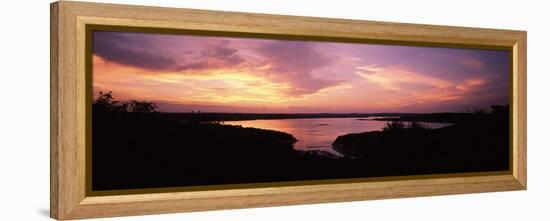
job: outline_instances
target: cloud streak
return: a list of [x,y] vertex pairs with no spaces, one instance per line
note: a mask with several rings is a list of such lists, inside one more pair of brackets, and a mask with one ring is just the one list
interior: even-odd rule
[[276,81],[289,83],[292,87],[287,93],[291,95],[301,95],[314,93],[324,88],[331,87],[337,85],[342,82],[336,80],[317,78],[314,75],[314,71],[331,64],[332,58],[328,55],[321,52],[317,51],[315,47],[317,43],[313,43],[278,41],[274,41],[260,47],[259,51],[265,59],[268,65],[267,72],[268,76]]
[[429,109],[438,104],[450,105],[449,102],[454,102],[454,105],[459,104],[466,106],[477,106],[472,103],[479,94],[478,92],[483,89],[487,81],[481,78],[471,79],[464,79],[461,81],[453,81],[437,78],[430,75],[415,72],[397,67],[380,67],[374,65],[370,66],[365,66],[357,67],[356,74],[362,77],[374,87],[378,87],[388,91],[387,93],[393,92],[400,95],[385,101],[398,109],[411,111],[413,108],[423,110],[424,108]]
[[244,62],[244,59],[237,54],[238,49],[229,48],[226,41],[222,41],[216,44],[201,48],[200,50],[195,50],[185,51],[179,56],[170,55],[163,52],[163,48],[156,45],[155,36],[147,35],[135,37],[126,33],[108,32],[94,32],[93,52],[94,54],[108,61],[117,63],[123,65],[146,69],[152,71],[174,71],[178,72],[193,71],[199,71],[216,68],[224,68],[236,66]]
[[176,63],[175,59],[153,51],[148,47],[148,42],[135,38],[123,33],[107,32],[95,32],[93,38],[93,53],[109,61],[124,65],[127,65],[150,70],[165,70],[168,68],[173,67]]

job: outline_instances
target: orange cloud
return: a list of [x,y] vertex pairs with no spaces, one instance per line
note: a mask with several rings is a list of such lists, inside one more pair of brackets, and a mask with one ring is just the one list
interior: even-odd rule
[[375,65],[369,66],[362,66],[355,68],[357,69],[356,74],[362,77],[371,82],[388,89],[397,90],[404,90],[402,85],[415,85],[428,87],[433,88],[444,88],[449,87],[453,83],[438,78],[413,72],[408,70],[395,67],[379,67]]
[[482,79],[469,79],[471,80],[466,80],[462,83],[456,86],[455,88],[460,91],[470,91],[477,88],[485,83],[486,82]]
[[[272,106],[285,106],[290,103],[305,99],[315,95],[349,87],[345,84],[326,87],[308,95],[298,96],[292,95],[291,91],[295,89],[291,82],[280,81],[274,80],[265,74],[244,68],[217,69],[197,71],[193,73],[183,74],[179,72],[163,71],[152,71],[106,61],[106,60],[98,56],[93,56],[93,71],[94,97],[101,91],[113,91],[116,98],[121,100],[140,99],[186,105],[194,104],[209,105],[229,105],[242,107],[263,105]],[[259,67],[264,70],[267,67]]]
[[383,67],[373,65],[358,67],[355,73],[363,78],[372,85],[388,91],[380,94],[386,94],[394,91],[393,96],[387,96],[382,103],[389,107],[393,106],[398,107],[408,107],[412,105],[431,105],[464,99],[468,94],[480,88],[486,82],[482,79],[468,79],[462,82],[455,82],[434,77],[433,76],[415,72],[397,67]]

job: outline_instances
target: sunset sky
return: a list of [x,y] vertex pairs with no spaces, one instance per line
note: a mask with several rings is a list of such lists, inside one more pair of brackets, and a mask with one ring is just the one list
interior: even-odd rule
[[493,104],[507,104],[508,96],[509,55],[507,51],[462,49],[368,44],[240,38],[93,31],[93,81],[94,99],[100,91],[111,91],[118,100],[143,100],[156,102],[162,112],[188,112],[192,111],[211,112],[296,113],[362,113],[385,112],[455,112],[487,107]]

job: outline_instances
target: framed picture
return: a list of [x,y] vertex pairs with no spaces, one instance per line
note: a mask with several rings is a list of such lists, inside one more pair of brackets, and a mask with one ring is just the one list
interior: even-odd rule
[[51,3],[51,217],[59,219],[70,219],[343,201],[422,196],[526,189],[526,31],[455,27],[196,10],[72,2]]

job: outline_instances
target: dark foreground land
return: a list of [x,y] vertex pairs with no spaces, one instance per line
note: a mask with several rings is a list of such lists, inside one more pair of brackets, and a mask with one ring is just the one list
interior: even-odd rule
[[[507,107],[494,107],[493,113],[457,114],[429,114],[416,117],[404,117],[391,123],[382,131],[377,131],[339,136],[333,144],[338,149],[345,153],[360,158],[364,166],[378,168],[376,172],[367,172],[368,176],[375,174],[379,176],[426,174],[467,172],[496,171],[509,170],[509,138],[508,111]],[[420,124],[415,123],[409,124],[402,123],[402,121],[423,122],[451,122],[453,125],[437,129],[426,129]],[[442,115],[448,117],[449,120],[445,121]]]
[[[460,120],[453,121],[454,125],[438,129],[428,129],[419,124],[412,125],[397,123],[390,124],[382,131],[342,135],[335,140],[333,146],[349,157],[331,158],[293,150],[293,145],[296,140],[291,134],[276,131],[225,125],[216,122],[194,121],[181,122],[160,113],[152,113],[145,111],[135,113],[109,108],[94,106],[92,121],[92,190],[109,190],[227,184],[369,177],[446,173],[508,170],[509,165],[508,138],[508,109],[504,107],[496,107],[492,113],[480,113],[463,115]],[[430,121],[423,115],[417,115],[418,119],[408,119],[408,121]]]

